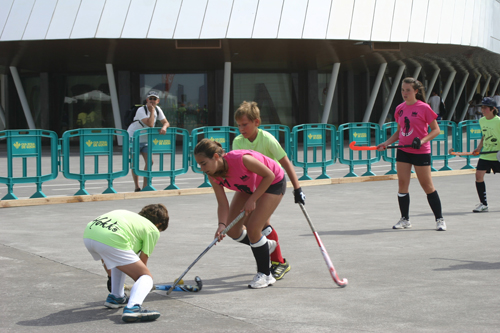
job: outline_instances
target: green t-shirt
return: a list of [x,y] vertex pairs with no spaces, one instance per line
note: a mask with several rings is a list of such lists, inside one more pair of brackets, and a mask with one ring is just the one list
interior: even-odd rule
[[150,257],[160,236],[159,230],[152,222],[136,213],[125,210],[115,210],[100,216],[88,224],[82,237],[91,239],[121,250],[133,250],[135,254],[141,251]]
[[268,132],[258,128],[258,133],[256,139],[252,142],[251,142],[240,134],[233,141],[233,150],[241,149],[245,149],[252,150],[259,152],[268,157],[273,159],[277,162],[287,155],[286,153],[280,144],[274,136]]
[[[500,150],[500,116],[496,116],[489,120],[484,117],[479,118],[479,123],[482,131],[483,139],[483,143],[482,152],[491,151],[496,151]],[[497,161],[496,154],[492,153],[493,154],[483,154],[479,157],[484,160]]]

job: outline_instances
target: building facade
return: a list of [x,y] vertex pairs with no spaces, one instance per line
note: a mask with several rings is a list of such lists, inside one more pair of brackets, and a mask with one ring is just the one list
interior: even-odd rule
[[426,87],[428,97],[431,90],[438,92],[447,107],[443,119],[459,121],[465,119],[469,101],[477,94],[491,96],[498,89],[500,81],[500,19],[500,2],[494,0],[65,0],[0,0],[0,129],[49,129],[58,133],[77,128],[122,127],[123,114],[134,104],[141,104],[150,89],[160,90],[161,106],[172,126],[189,129],[209,125],[233,125],[233,112],[243,100],[254,100],[260,105],[263,124],[283,124],[291,127],[306,123],[328,123],[336,125],[351,122],[373,122],[381,124],[392,120],[395,106],[403,101],[399,93],[401,80],[408,76],[417,77]]

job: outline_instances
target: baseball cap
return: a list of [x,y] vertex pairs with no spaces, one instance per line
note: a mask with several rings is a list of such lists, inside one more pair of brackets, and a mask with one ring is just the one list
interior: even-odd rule
[[487,106],[497,108],[497,106],[496,102],[493,98],[489,97],[484,97],[479,105],[482,106]]
[[154,90],[152,90],[147,94],[147,98],[148,98],[152,96],[158,98],[159,98],[159,92]]

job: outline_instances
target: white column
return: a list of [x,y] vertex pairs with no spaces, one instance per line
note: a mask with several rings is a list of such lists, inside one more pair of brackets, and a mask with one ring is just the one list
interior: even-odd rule
[[451,86],[456,75],[456,71],[454,70],[451,71],[446,84],[441,95],[441,98],[443,102],[446,100],[447,95],[449,92]]
[[492,97],[494,94],[495,96],[495,92],[497,91],[498,86],[500,83],[500,76],[496,81],[491,92]]
[[231,62],[225,62],[224,67],[224,78],[223,95],[223,99],[222,122],[222,126],[229,126],[229,119],[230,101],[230,97],[231,75]]
[[481,96],[486,97],[488,96],[485,96],[486,92],[487,89],[491,80],[492,76],[490,75],[489,75],[483,87],[481,92]]
[[340,63],[334,63],[331,75],[331,78],[329,83],[327,95],[325,101],[322,118],[322,123],[327,123],[329,117],[333,99],[339,72]]
[[401,79],[404,72],[405,67],[406,67],[404,63],[400,62],[399,61],[400,67],[399,65],[398,71],[395,77],[394,78],[392,86],[383,110],[378,123],[381,128],[383,124],[384,124],[391,105],[397,90],[401,83]]
[[[113,64],[106,64],[106,69],[108,82],[110,93],[115,128],[120,129],[122,128],[121,115],[120,113],[118,99],[114,74],[113,68]],[[118,135],[117,139],[118,145],[122,145],[123,143],[122,137]]]
[[0,130],[2,130],[6,128],[7,127],[6,122],[4,110],[0,103]]
[[387,65],[387,63],[382,63],[379,68],[379,69],[371,94],[370,98],[367,105],[363,119],[363,122],[369,122],[372,110],[382,81]]
[[28,125],[29,129],[36,129],[36,128],[32,115],[29,105],[27,101],[25,93],[16,67],[12,66],[10,66],[10,70],[13,77],[14,83],[16,87],[17,92],[20,99],[21,103]]
[[478,73],[477,72],[477,77],[474,83],[473,87],[470,92],[469,96],[467,100],[467,104],[466,104],[462,113],[458,121],[459,122],[463,121],[467,112],[469,106],[468,102],[473,98],[480,81],[482,75]]
[[[465,74],[461,84],[458,90],[458,92],[457,96],[461,96],[461,95],[466,84],[467,80],[469,76],[469,72],[465,73]],[[451,109],[450,110],[449,114],[448,112],[447,120],[451,120],[451,119],[455,112],[457,104],[458,104],[459,100],[459,98],[456,98]]]
[[421,71],[422,67],[423,66],[418,65],[415,69],[413,76],[413,78],[417,79]]
[[434,87],[435,83],[440,72],[440,67],[439,69],[436,65],[435,70],[433,76],[430,82],[428,87],[427,88],[426,96],[426,100],[428,100]]

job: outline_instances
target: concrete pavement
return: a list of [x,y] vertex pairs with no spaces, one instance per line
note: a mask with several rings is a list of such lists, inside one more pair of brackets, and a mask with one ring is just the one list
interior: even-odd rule
[[143,306],[160,311],[162,315],[156,322],[128,324],[121,322],[121,310],[111,310],[102,306],[107,295],[105,274],[100,264],[94,261],[83,245],[82,236],[85,225],[99,214],[114,209],[138,211],[146,204],[162,201],[169,209],[171,220],[170,227],[162,236],[148,264],[157,283],[172,283],[212,241],[217,222],[214,194],[190,195],[4,208],[0,208],[0,293],[3,303],[0,319],[0,331],[65,332],[125,330],[129,331],[146,330],[153,332],[496,332],[500,326],[500,284],[498,280],[500,265],[498,244],[500,207],[500,176],[487,175],[486,180],[490,209],[489,213],[475,214],[470,212],[478,201],[472,174],[432,178],[441,198],[448,232],[437,232],[431,210],[417,180],[413,178],[410,189],[412,230],[391,230],[399,218],[396,180],[349,183],[303,187],[307,197],[305,206],[341,278],[349,278],[349,286],[339,289],[332,280],[307,222],[289,190],[272,218],[272,223],[278,232],[283,254],[292,266],[292,270],[273,286],[262,290],[248,290],[247,285],[255,273],[255,263],[249,248],[228,239],[212,248],[186,275],[185,282],[192,282],[197,274],[205,285],[200,293],[173,293],[168,296],[162,291],[151,292]]

